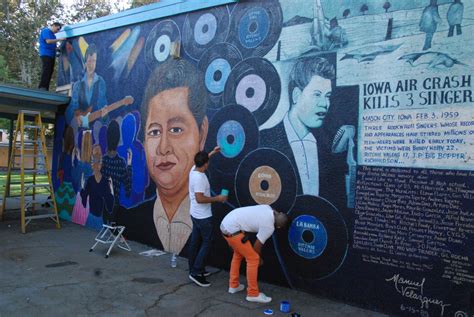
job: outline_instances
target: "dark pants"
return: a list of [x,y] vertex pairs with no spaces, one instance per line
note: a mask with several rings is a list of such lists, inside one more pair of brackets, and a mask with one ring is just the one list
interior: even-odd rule
[[43,56],[41,56],[42,69],[40,82],[38,88],[41,89],[49,90],[49,87],[51,79],[54,69],[55,61],[55,57]]
[[189,271],[191,275],[196,275],[204,273],[205,264],[205,260],[208,254],[211,244],[213,233],[213,224],[212,217],[207,218],[203,219],[197,219],[191,216],[192,220],[193,226],[189,248],[188,261],[189,259]]
[[425,41],[424,45],[423,50],[427,50],[431,48],[432,41],[434,34],[435,33],[426,33]]
[[450,25],[448,33],[448,37],[452,37],[454,32],[454,28],[456,27],[456,31],[457,35],[461,35],[462,34],[461,25],[462,24],[458,24],[454,25]]

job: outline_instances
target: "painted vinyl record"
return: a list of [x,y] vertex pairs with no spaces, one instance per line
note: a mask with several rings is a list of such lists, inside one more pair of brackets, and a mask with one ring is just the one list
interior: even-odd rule
[[146,63],[149,68],[153,70],[156,66],[162,63],[167,60],[170,56],[171,47],[173,42],[180,41],[180,32],[177,24],[173,20],[164,20],[155,25],[148,36],[146,40],[145,47],[145,57]]
[[209,182],[214,196],[220,194],[222,189],[226,189],[229,190],[228,199],[226,203],[233,209],[238,207],[238,203],[236,195],[234,189],[234,179],[233,175],[224,174],[224,173],[214,167],[214,161],[215,157],[213,157],[210,164],[208,169],[206,172],[208,176]]
[[229,35],[226,41],[235,45],[242,53],[244,57],[257,56],[264,56],[273,48],[280,36],[283,22],[283,16],[281,6],[279,1],[247,1],[242,3],[238,3],[232,12],[231,18]]
[[226,82],[224,93],[224,104],[238,104],[243,106],[252,112],[256,119],[260,126],[269,119],[276,109],[278,105],[281,92],[281,85],[280,78],[275,68],[268,60],[258,57],[253,57],[244,60],[236,65],[232,70]]
[[206,150],[211,151],[217,144],[221,149],[220,153],[213,157],[209,168],[218,172],[222,175],[229,175],[232,180],[239,164],[247,154],[258,147],[258,127],[254,118],[250,112],[242,106],[236,105],[231,105],[223,108],[215,114],[210,123],[206,146]]
[[222,98],[226,83],[233,67],[242,61],[242,56],[236,47],[227,43],[220,43],[211,47],[204,52],[198,64],[198,68],[204,73],[204,81],[208,94],[208,109],[217,109],[222,108],[223,105]]
[[183,29],[183,45],[184,49],[189,56],[195,60],[199,60],[204,52],[209,48],[218,43],[224,42],[228,34],[229,28],[230,18],[227,7],[217,7],[204,11],[206,12],[200,11],[191,13],[186,16]]
[[238,201],[240,206],[245,206],[259,204],[266,204],[270,205],[277,210],[283,212],[288,212],[292,207],[296,197],[297,189],[296,175],[289,159],[280,152],[276,150],[267,148],[260,148],[248,154],[241,163],[238,168],[235,178],[235,188]]
[[282,265],[285,269],[291,285],[298,288],[310,287],[309,282],[326,278],[338,270],[345,258],[348,248],[348,233],[345,221],[335,206],[323,198],[309,195],[297,196],[294,206],[289,213],[291,221],[287,229],[275,232],[276,247],[283,261]]

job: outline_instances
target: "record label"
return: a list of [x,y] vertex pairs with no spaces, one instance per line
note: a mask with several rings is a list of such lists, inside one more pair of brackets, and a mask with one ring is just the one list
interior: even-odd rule
[[218,25],[217,19],[212,13],[206,13],[200,16],[195,25],[194,30],[194,37],[196,42],[201,45],[207,45],[215,37],[217,30],[217,23]]
[[154,55],[157,61],[161,62],[165,61],[168,57],[170,53],[171,44],[171,40],[169,36],[167,35],[161,35],[156,41],[154,48]]
[[239,155],[243,149],[245,144],[245,134],[244,129],[240,123],[234,120],[230,120],[222,124],[218,131],[217,136],[217,143],[221,148],[221,154],[227,158],[233,158]]
[[270,18],[264,8],[259,7],[255,7],[247,11],[240,21],[239,28],[239,38],[242,45],[247,48],[254,48],[261,44],[266,38],[268,34],[270,26]]
[[271,167],[267,166],[260,166],[254,170],[250,177],[250,184],[249,182],[250,193],[253,199],[259,204],[265,204],[270,205],[277,201],[280,196],[282,188],[281,179],[276,170]]
[[222,58],[217,58],[211,62],[206,70],[205,75],[205,83],[206,87],[211,93],[216,94],[223,93],[227,79],[231,71],[231,66],[227,60]]
[[239,104],[245,107],[252,112],[256,111],[261,106],[264,104],[266,95],[266,85],[264,80],[259,76],[254,74],[250,74],[242,78],[242,79],[238,84],[236,90],[236,96],[235,96],[237,104]]
[[321,255],[327,245],[327,232],[324,226],[316,217],[308,215],[302,215],[295,218],[289,228],[288,238],[292,250],[298,255],[307,259],[313,259]]

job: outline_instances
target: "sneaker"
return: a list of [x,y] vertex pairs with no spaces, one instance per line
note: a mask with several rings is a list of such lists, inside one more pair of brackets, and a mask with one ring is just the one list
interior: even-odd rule
[[205,272],[198,275],[205,277],[209,277],[211,274],[211,273],[207,271],[203,271]]
[[228,291],[230,294],[234,294],[241,291],[245,289],[245,286],[243,284],[239,284],[239,286],[235,288],[229,287]]
[[190,280],[191,280],[198,285],[202,287],[208,287],[212,284],[209,282],[208,282],[204,276],[194,275],[189,275]]
[[258,296],[247,296],[246,299],[247,301],[252,302],[263,303],[267,303],[271,302],[272,298],[265,295],[264,293],[260,292]]

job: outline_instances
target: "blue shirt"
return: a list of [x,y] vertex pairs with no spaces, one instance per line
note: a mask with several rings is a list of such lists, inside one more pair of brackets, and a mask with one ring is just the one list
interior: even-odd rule
[[48,39],[56,39],[56,37],[53,31],[52,32],[49,28],[45,28],[41,30],[41,31],[39,39],[39,55],[42,56],[46,56],[53,57],[54,59],[56,52],[56,43],[49,43],[51,44],[46,43],[47,38]]

